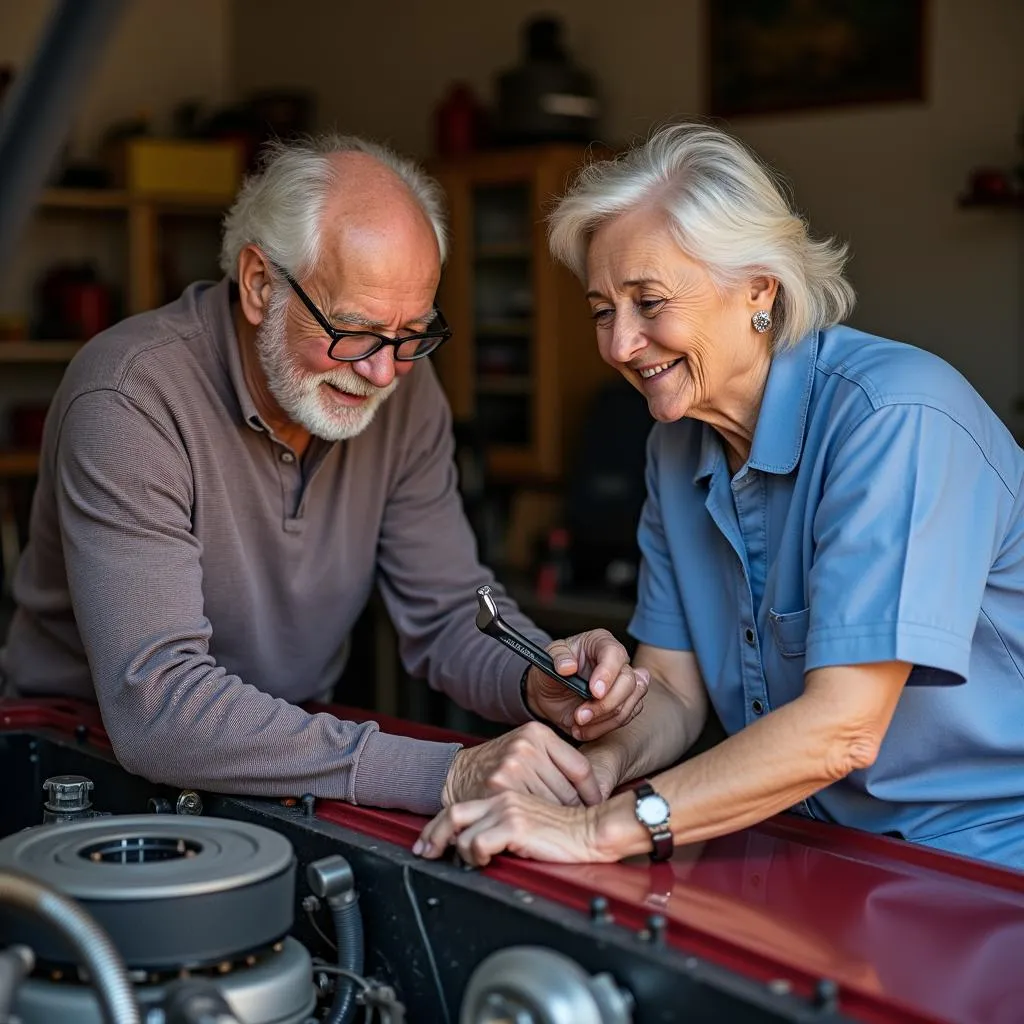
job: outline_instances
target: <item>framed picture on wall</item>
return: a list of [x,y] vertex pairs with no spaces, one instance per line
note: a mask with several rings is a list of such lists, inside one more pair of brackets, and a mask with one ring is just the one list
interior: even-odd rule
[[709,35],[710,114],[725,117],[845,105],[924,100],[925,57],[924,41],[927,0],[707,0],[706,16]]

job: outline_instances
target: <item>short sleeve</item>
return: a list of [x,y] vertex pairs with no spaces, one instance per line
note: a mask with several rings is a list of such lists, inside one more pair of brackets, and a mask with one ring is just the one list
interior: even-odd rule
[[822,496],[813,520],[814,556],[809,577],[810,613],[805,668],[899,660],[933,671],[915,672],[913,682],[956,683],[966,680],[972,642],[989,573],[1014,497],[968,431],[945,412],[923,405],[885,406],[866,417],[843,441],[826,473]]
[[647,446],[646,480],[647,494],[638,529],[638,541],[641,554],[637,605],[628,628],[629,633],[641,643],[669,650],[692,650],[692,643],[665,532],[661,501],[659,442],[664,443],[664,433],[656,427],[651,433]]

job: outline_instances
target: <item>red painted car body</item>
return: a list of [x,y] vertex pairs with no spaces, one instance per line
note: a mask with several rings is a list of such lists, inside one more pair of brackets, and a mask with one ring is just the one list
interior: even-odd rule
[[[587,911],[593,896],[604,895],[616,923],[634,930],[644,929],[652,913],[665,917],[665,942],[684,955],[700,957],[756,980],[786,982],[797,993],[810,994],[821,977],[838,983],[840,1011],[854,1019],[873,1022],[951,1022],[958,1024],[1021,1024],[1024,1020],[1024,874],[881,837],[784,814],[742,832],[678,850],[670,864],[652,865],[641,859],[614,865],[548,865],[502,855],[483,871],[490,877],[565,906]],[[96,708],[65,701],[0,701],[0,730],[54,729],[109,749]],[[318,818],[410,848],[426,819],[411,814],[319,801]],[[385,730],[430,739],[451,739],[450,732],[348,709],[331,708],[337,715],[356,720],[375,718]]]

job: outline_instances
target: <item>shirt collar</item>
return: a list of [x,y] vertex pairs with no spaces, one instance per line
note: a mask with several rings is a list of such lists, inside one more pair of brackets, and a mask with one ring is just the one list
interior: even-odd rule
[[214,342],[227,370],[229,380],[237,401],[242,420],[251,428],[269,432],[269,428],[259,415],[245,379],[232,309],[232,298],[236,287],[228,278],[224,278],[204,293],[201,299]]
[[722,451],[718,434],[713,428],[703,422],[700,426],[701,434],[701,444],[698,464],[692,480],[695,484],[712,476],[722,456]]
[[[755,430],[750,457],[747,462],[748,468],[776,474],[788,474],[798,465],[802,450],[818,352],[818,334],[814,333],[806,337],[794,346],[775,355],[771,362]],[[702,424],[701,448],[694,483],[711,476],[722,456],[722,449],[717,432],[706,424]]]

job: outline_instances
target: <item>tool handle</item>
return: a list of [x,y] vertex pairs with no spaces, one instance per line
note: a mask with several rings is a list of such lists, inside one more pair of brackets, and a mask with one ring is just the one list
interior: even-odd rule
[[577,674],[565,675],[558,673],[551,657],[545,650],[509,625],[496,612],[491,615],[490,621],[482,625],[478,622],[478,626],[481,630],[499,641],[553,679],[567,687],[583,699],[588,700],[592,699],[587,681]]

